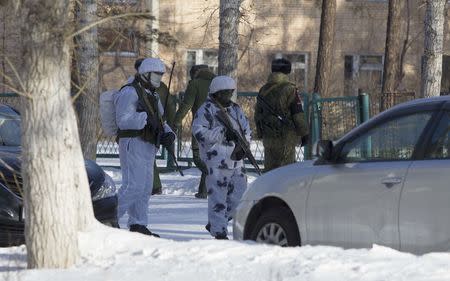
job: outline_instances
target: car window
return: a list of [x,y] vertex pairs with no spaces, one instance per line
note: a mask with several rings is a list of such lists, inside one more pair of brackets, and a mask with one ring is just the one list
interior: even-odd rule
[[432,137],[430,145],[425,155],[425,159],[446,159],[450,158],[450,112],[446,112],[443,116]]
[[406,160],[411,158],[415,146],[427,123],[430,119],[433,113],[431,112],[422,112],[396,118],[388,121],[371,129],[367,132],[354,140],[345,144],[340,155],[340,160],[346,162],[375,161],[398,160]]
[[0,105],[0,145],[7,146],[21,146],[21,136],[20,119],[20,115],[8,106],[4,105]]

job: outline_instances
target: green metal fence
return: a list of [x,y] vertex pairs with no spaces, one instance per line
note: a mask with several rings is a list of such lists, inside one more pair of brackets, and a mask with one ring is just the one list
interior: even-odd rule
[[310,140],[306,150],[306,158],[309,159],[312,157],[312,145],[321,139],[337,140],[350,130],[363,122],[367,121],[370,117],[370,98],[365,94],[361,94],[358,96],[342,97],[326,98],[322,98],[317,94],[310,95],[304,95],[304,99],[307,110],[306,112],[310,127]]

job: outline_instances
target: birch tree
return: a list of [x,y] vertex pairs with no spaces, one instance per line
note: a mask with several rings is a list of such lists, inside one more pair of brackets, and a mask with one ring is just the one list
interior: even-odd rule
[[23,64],[21,68],[22,79],[21,86],[23,88],[22,101],[24,108],[22,118],[22,154],[23,160],[22,169],[26,215],[25,232],[28,264],[28,268],[62,268],[72,266],[75,262],[78,254],[77,233],[95,222],[94,218],[87,177],[80,145],[75,114],[70,95],[70,67],[71,17],[72,5],[70,0],[23,0],[13,1],[17,12],[17,17],[23,19],[20,25],[23,50]]
[[445,7],[447,0],[426,0],[426,9],[424,29],[425,37],[422,75],[421,94],[424,97],[439,96],[440,94],[442,71],[443,43],[444,37]]
[[159,16],[159,0],[145,0],[145,8],[153,17],[145,21],[145,57],[153,57],[157,56],[159,49],[158,51],[157,31],[159,28],[158,20]]
[[402,64],[401,60],[402,52],[402,21],[403,23],[402,12],[405,4],[405,0],[389,0],[389,5],[387,29],[386,37],[385,56],[383,78],[382,93],[392,93],[396,91],[400,82],[402,74]]
[[220,15],[219,38],[218,70],[219,75],[227,75],[233,78],[237,83],[237,75],[238,53],[239,39],[238,34],[241,0],[220,0]]
[[[76,45],[75,50],[76,71],[75,72],[77,76],[75,80],[77,85],[76,89],[76,105],[77,111],[81,145],[84,157],[87,159],[95,160],[97,147],[98,138],[100,130],[99,121],[99,66],[98,47],[97,26],[93,27],[83,32],[75,38]],[[80,29],[97,21],[97,0],[79,0],[75,2],[75,13],[77,28]]]
[[336,0],[322,0],[322,7],[319,42],[319,47],[317,57],[317,61],[315,81],[314,92],[318,93],[324,97],[329,97],[329,90],[332,74],[332,67],[334,39],[336,15]]

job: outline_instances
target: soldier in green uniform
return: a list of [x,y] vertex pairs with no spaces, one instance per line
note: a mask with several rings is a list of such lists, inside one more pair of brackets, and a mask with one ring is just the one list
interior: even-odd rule
[[[185,92],[183,100],[175,116],[175,124],[176,128],[180,128],[183,119],[191,109],[193,118],[199,107],[206,101],[210,84],[215,75],[209,70],[207,65],[200,65],[198,66],[194,66],[191,70],[191,79]],[[205,183],[205,179],[208,173],[206,166],[200,158],[198,144],[194,137],[192,137],[191,143],[193,155],[193,159],[196,166],[202,173],[198,191],[195,195],[196,198],[207,198],[207,192]]]
[[[161,86],[155,90],[159,95],[161,103],[164,108],[164,113],[163,117],[167,122],[170,127],[173,128],[175,116],[176,108],[176,100],[174,96],[170,94],[168,87],[165,83],[161,82]],[[154,177],[152,194],[162,194],[162,186],[157,166],[155,161],[154,170]],[[172,157],[168,154],[167,159],[168,163],[167,166],[173,166],[173,161]],[[174,142],[172,145],[174,149]]]
[[288,75],[291,71],[291,63],[285,59],[275,59],[272,63],[272,72],[269,77],[267,83],[261,88],[259,92],[254,115],[258,138],[263,140],[264,150],[265,156],[264,161],[265,171],[269,171],[278,167],[290,164],[295,162],[295,147],[302,142],[302,138],[306,142],[308,131],[307,123],[304,118],[304,114],[300,97],[294,84],[289,81]]

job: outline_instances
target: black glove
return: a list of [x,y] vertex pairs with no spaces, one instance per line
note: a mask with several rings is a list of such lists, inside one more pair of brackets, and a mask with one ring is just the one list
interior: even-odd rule
[[245,153],[241,146],[237,144],[234,149],[231,155],[231,160],[238,161],[242,160],[245,156]]
[[235,143],[238,139],[238,137],[234,131],[230,130],[227,129],[225,132],[225,137],[228,142],[233,141],[235,141]]
[[301,147],[306,146],[304,145],[308,144],[309,139],[309,135],[304,135],[306,136],[302,136],[301,139]]
[[164,146],[164,147],[168,147],[172,145],[174,143],[175,139],[175,134],[172,132],[166,132],[162,134],[160,138],[160,144]]

